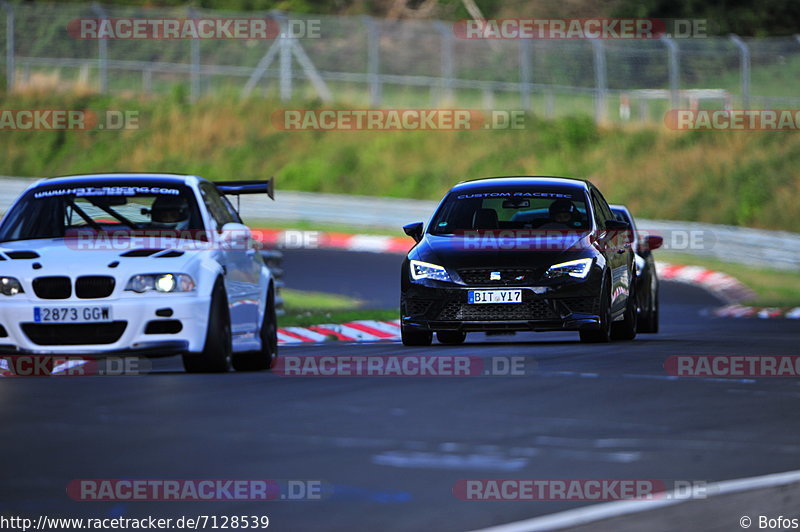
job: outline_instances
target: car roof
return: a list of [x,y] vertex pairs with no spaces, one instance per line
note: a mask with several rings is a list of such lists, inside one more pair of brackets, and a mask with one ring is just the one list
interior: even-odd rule
[[628,215],[630,217],[632,217],[629,210],[625,205],[617,204],[608,204],[612,211],[616,210],[617,211],[621,211]]
[[177,184],[186,184],[190,180],[202,180],[202,178],[192,175],[161,173],[120,173],[79,174],[60,176],[42,179],[36,182],[34,186],[56,185],[67,184],[73,182],[93,182],[102,183],[125,182],[140,180],[167,182]]
[[520,184],[529,185],[553,186],[579,188],[586,191],[591,184],[587,181],[582,179],[550,176],[499,176],[497,177],[488,177],[465,181],[458,183],[451,189],[454,191],[463,191],[477,189],[483,189],[498,186],[502,187],[520,185]]

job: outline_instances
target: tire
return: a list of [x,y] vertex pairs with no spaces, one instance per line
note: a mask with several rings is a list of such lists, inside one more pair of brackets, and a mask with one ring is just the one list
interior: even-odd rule
[[278,355],[277,324],[277,317],[275,309],[274,292],[270,286],[267,297],[264,315],[260,329],[260,335],[262,346],[261,350],[252,352],[234,353],[232,357],[232,362],[233,368],[237,371],[259,371],[271,369]]
[[655,294],[652,306],[644,316],[642,322],[639,326],[639,332],[644,333],[659,333],[659,306],[657,293]]
[[628,341],[635,339],[637,332],[637,321],[636,294],[632,292],[628,294],[623,320],[611,323],[611,339]]
[[611,310],[611,303],[610,280],[608,278],[604,284],[601,294],[600,311],[600,329],[579,330],[580,340],[585,343],[606,343],[610,341],[611,319],[612,321]]
[[466,332],[454,331],[439,331],[436,333],[437,339],[440,343],[445,344],[455,345],[462,344],[465,340],[466,336]]
[[413,329],[403,326],[401,326],[401,336],[403,345],[408,346],[427,346],[431,345],[433,336],[432,332],[428,331]]
[[203,351],[199,354],[191,354],[183,355],[183,363],[185,370],[189,373],[217,373],[226,372],[230,369],[231,361],[231,332],[226,293],[221,277],[215,283],[210,304],[206,338]]

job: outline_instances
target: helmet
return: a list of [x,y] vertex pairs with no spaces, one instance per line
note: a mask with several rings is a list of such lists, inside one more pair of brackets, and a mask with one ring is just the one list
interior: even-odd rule
[[189,211],[187,202],[185,198],[169,196],[158,196],[150,208],[152,221],[158,223],[165,223],[172,224],[181,222],[187,220],[189,216]]

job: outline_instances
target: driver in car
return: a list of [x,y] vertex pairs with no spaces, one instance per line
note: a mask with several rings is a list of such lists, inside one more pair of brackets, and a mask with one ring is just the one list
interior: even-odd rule
[[576,227],[580,222],[580,216],[577,208],[569,199],[558,199],[551,203],[548,210],[550,219],[547,223],[543,224],[539,229],[568,229]]
[[180,197],[164,196],[159,196],[153,203],[150,210],[152,222],[157,225],[162,226],[181,231],[189,229],[189,212],[188,205],[185,199]]

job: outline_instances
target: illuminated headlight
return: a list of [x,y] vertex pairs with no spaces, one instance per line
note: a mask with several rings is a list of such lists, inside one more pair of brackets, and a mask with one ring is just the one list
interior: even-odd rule
[[16,278],[10,277],[0,277],[0,292],[7,296],[12,296],[24,292],[21,284]]
[[414,280],[431,279],[441,281],[449,281],[451,280],[445,268],[441,266],[416,260],[411,260],[410,263],[411,275]]
[[585,278],[589,272],[593,262],[593,258],[585,258],[557,264],[552,266],[546,271],[545,276],[548,278],[555,278],[567,276],[578,278]]
[[155,291],[164,293],[177,292],[187,292],[194,291],[195,287],[195,283],[189,275],[181,274],[163,273],[165,274],[145,274],[137,275],[131,278],[126,286],[126,290],[141,293],[151,291]]

